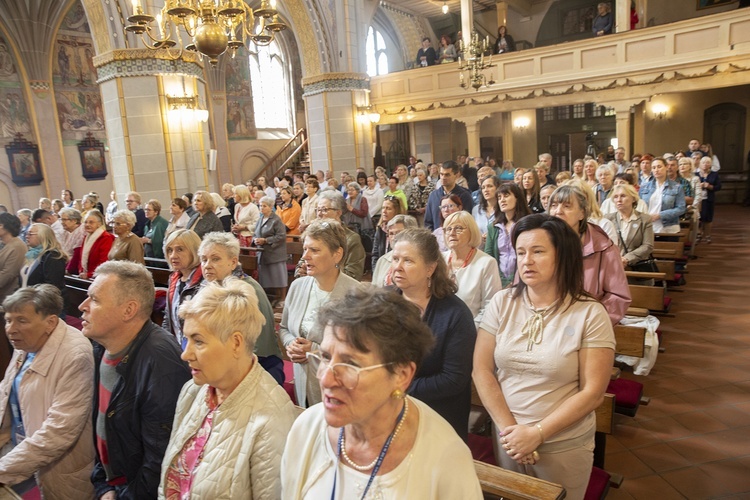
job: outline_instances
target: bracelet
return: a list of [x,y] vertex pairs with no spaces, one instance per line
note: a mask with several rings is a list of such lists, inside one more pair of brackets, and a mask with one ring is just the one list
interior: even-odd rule
[[541,443],[539,444],[543,444],[545,440],[544,438],[543,431],[541,424],[538,423],[537,425],[536,423],[536,427],[539,433],[541,439]]

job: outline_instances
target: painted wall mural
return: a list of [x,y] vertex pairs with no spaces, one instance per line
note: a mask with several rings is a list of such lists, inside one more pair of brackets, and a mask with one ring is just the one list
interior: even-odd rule
[[227,132],[230,140],[238,140],[255,139],[257,135],[257,129],[255,123],[249,67],[247,50],[243,47],[236,54],[234,58],[228,58],[225,68],[226,94],[227,100]]
[[67,13],[58,32],[53,59],[53,79],[58,116],[62,133],[63,145],[74,145],[86,137],[90,131],[95,139],[106,140],[105,123],[100,91],[96,81],[96,70],[92,62],[95,52],[90,31],[82,4],[77,1]]
[[0,144],[5,145],[12,141],[15,134],[22,133],[28,140],[33,137],[29,115],[24,96],[20,77],[9,45],[4,38],[0,35]]

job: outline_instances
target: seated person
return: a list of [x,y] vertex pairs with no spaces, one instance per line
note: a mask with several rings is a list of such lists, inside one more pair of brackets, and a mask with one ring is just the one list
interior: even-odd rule
[[0,442],[4,444],[0,461],[0,483],[14,485],[34,476],[44,499],[93,498],[94,492],[89,476],[94,465],[94,449],[91,416],[94,388],[91,382],[94,375],[94,361],[91,343],[77,330],[59,319],[63,306],[63,299],[58,289],[52,285],[42,284],[34,287],[23,288],[6,298],[2,305],[5,311],[6,332],[15,350],[0,386],[0,419],[3,423]]

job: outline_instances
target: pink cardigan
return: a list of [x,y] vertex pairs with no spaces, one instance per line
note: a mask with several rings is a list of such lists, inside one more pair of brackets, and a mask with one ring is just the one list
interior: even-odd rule
[[631,297],[627,280],[618,247],[614,245],[607,234],[598,226],[588,222],[588,228],[583,241],[584,290],[603,304],[613,324],[617,324],[624,316],[631,302]]

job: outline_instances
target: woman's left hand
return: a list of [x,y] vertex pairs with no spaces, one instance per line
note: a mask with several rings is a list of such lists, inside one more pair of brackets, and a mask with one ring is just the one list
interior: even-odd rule
[[514,460],[520,463],[525,463],[524,460],[535,451],[542,442],[538,429],[535,427],[523,425],[511,425],[504,429],[500,439],[503,450]]
[[257,245],[263,245],[266,243],[266,239],[264,238],[256,238],[255,241]]

